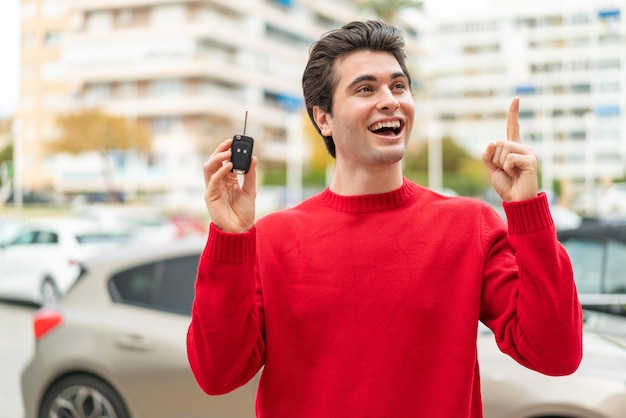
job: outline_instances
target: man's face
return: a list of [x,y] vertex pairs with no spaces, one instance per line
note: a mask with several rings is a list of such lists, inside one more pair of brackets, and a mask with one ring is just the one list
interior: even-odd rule
[[324,136],[332,136],[336,146],[337,163],[359,166],[378,166],[398,162],[403,157],[413,124],[414,114],[414,103],[407,78],[393,54],[387,52],[357,51],[335,62],[335,73],[339,80],[333,97],[332,115],[314,107],[314,116]]

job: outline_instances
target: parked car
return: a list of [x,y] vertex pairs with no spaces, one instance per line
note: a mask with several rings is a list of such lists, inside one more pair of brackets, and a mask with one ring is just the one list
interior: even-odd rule
[[[258,376],[246,385],[226,395],[214,397],[205,395],[196,384],[187,362],[185,341],[193,296],[197,265],[205,240],[178,241],[165,247],[136,248],[117,255],[103,256],[87,261],[77,284],[60,300],[56,309],[41,309],[34,314],[35,352],[23,372],[21,382],[26,418],[43,418],[69,416],[80,418],[91,416],[86,411],[101,411],[96,416],[124,418],[191,418],[208,417],[231,418],[253,418]],[[533,418],[544,417],[577,418],[623,418],[626,410],[626,347],[606,330],[626,336],[626,322],[621,317],[592,313],[587,319],[584,360],[580,369],[570,377],[549,377],[526,369],[499,351],[491,334],[481,331],[478,340],[486,418]]]
[[194,234],[200,234],[205,235],[206,229],[204,225],[200,223],[200,219],[180,215],[174,216],[168,216],[160,209],[146,206],[124,205],[87,205],[75,207],[71,213],[72,218],[93,221],[107,228],[121,228],[132,231],[136,242],[143,244],[156,244],[173,241]]
[[58,297],[67,291],[75,281],[80,271],[80,262],[89,257],[98,253],[111,250],[131,241],[132,235],[122,230],[105,229],[89,222],[71,220],[60,218],[40,219],[30,221],[7,243],[0,244],[0,298],[29,302],[39,305],[51,305],[57,302]]
[[24,222],[17,219],[5,217],[0,217],[0,245],[10,243],[15,237],[25,226]]
[[[186,333],[189,322],[198,259],[205,240],[186,239],[161,247],[137,248],[122,254],[99,257],[85,263],[84,272],[71,291],[60,300],[56,309],[39,310],[33,318],[36,342],[34,356],[23,372],[22,379],[23,402],[27,418],[71,417],[78,418],[97,417],[136,418],[253,418],[256,392],[256,380],[230,394],[218,397],[209,397],[197,386],[189,367],[186,355]],[[86,411],[100,411],[91,415]]]
[[619,183],[614,183],[609,186],[603,191],[598,204],[598,211],[603,215],[619,214],[626,215],[626,182],[617,182]]
[[626,252],[626,223],[609,223],[598,221],[594,222],[588,222],[575,229],[559,231],[558,237],[570,256],[578,291],[582,305],[590,309],[610,312],[626,316]]
[[579,368],[573,375],[558,377],[549,377],[521,366],[511,358],[500,351],[494,342],[493,334],[485,327],[480,328],[478,343],[485,418],[622,418],[626,416],[626,322],[623,318],[605,313],[585,311],[585,330],[583,336],[583,358]]

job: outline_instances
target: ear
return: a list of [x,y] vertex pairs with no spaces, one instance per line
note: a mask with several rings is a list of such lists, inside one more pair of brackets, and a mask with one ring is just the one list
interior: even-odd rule
[[323,136],[332,136],[332,131],[330,123],[331,116],[326,112],[322,110],[319,106],[313,106],[313,115],[315,122],[320,130]]

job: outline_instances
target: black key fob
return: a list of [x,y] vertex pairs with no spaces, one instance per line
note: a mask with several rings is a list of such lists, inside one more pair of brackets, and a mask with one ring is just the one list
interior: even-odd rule
[[239,174],[243,174],[247,173],[250,167],[254,141],[252,137],[244,135],[235,135],[233,138],[231,150],[232,150],[231,161],[233,164],[232,172]]

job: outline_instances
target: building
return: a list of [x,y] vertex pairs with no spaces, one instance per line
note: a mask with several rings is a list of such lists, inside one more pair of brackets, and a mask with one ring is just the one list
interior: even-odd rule
[[[202,184],[201,165],[219,142],[243,130],[247,112],[247,134],[256,138],[255,151],[266,165],[284,165],[287,158],[288,138],[293,137],[293,119],[303,116],[301,78],[311,44],[323,33],[351,20],[364,17],[349,0],[89,0],[22,0],[24,15],[22,37],[34,39],[32,48],[25,44],[22,53],[24,69],[28,75],[23,78],[20,114],[24,147],[26,154],[22,181],[26,188],[51,186],[64,193],[101,189],[108,186],[102,174],[107,169],[97,155],[81,157],[61,156],[47,162],[37,149],[48,140],[47,134],[54,133],[53,117],[65,111],[96,107],[108,113],[124,116],[129,122],[145,125],[153,136],[153,151],[149,157],[131,152],[108,152],[108,163],[113,164],[117,187],[129,191],[158,191]],[[43,11],[54,4],[54,17]],[[408,39],[409,46],[415,51],[415,41]]]
[[[437,136],[450,136],[479,157],[488,142],[504,138],[508,105],[515,95],[521,98],[520,123],[523,143],[531,145],[540,155],[543,187],[550,190],[554,181],[560,182],[563,195],[573,205],[584,196],[596,196],[605,183],[626,176],[626,16],[626,8],[621,1],[565,0],[552,1],[522,0],[498,1],[490,0],[480,14],[468,13],[463,16],[429,16],[430,27],[425,31],[423,71],[427,100],[420,105],[428,113],[429,127],[426,131]],[[587,205],[576,209],[592,211],[594,199],[586,199]]]
[[61,62],[62,44],[62,36],[70,21],[68,11],[69,2],[58,0],[22,0],[21,5],[21,57],[20,97],[16,129],[16,164],[20,165],[21,178],[22,184],[29,189],[39,189],[45,187],[49,182],[42,173],[42,165],[45,154],[45,138],[49,138],[53,133],[53,122],[56,115],[70,110],[70,102],[67,96],[69,83],[64,74]]

